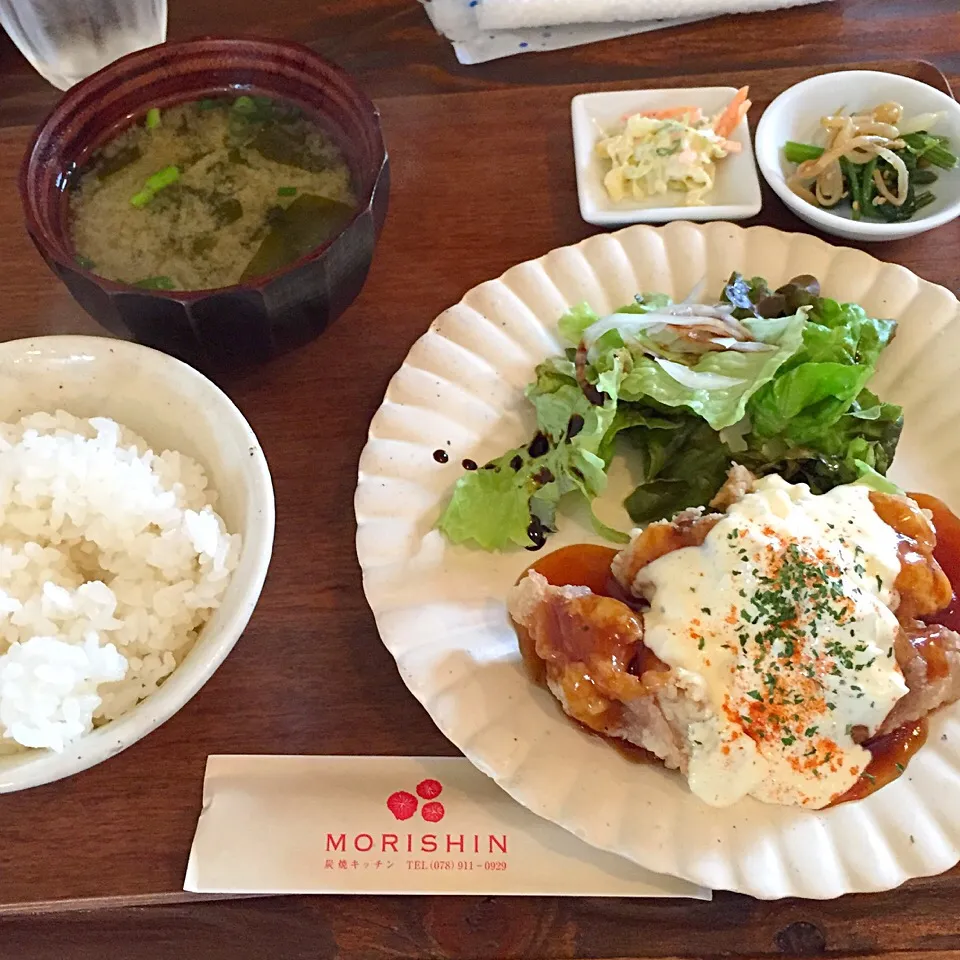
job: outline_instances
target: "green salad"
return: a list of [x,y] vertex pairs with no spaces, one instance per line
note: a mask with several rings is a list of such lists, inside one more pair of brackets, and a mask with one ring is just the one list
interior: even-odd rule
[[[840,484],[863,480],[885,489],[895,489],[885,478],[902,431],[902,409],[882,401],[866,388],[880,355],[895,335],[895,322],[871,318],[861,307],[822,297],[817,279],[804,275],[773,291],[763,279],[732,275],[716,304],[674,303],[662,294],[645,294],[603,319],[583,303],[560,318],[559,331],[569,348],[539,365],[525,393],[536,411],[537,431],[529,441],[459,479],[438,526],[452,543],[472,542],[489,551],[518,546],[536,550],[556,527],[556,507],[563,496],[574,493],[591,502],[605,490],[607,470],[616,452],[631,457],[640,483],[624,501],[636,525],[667,518],[684,509],[706,505],[717,494],[734,462],[759,475],[775,472],[820,494]],[[612,540],[625,541],[627,537],[594,519],[597,530]]]

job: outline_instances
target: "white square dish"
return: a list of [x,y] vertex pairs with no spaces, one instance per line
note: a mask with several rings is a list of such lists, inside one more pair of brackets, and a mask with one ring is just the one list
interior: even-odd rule
[[582,94],[572,98],[571,112],[576,172],[580,211],[584,221],[602,226],[665,222],[679,219],[697,221],[743,219],[758,214],[763,204],[747,118],[741,121],[730,138],[742,144],[742,152],[729,156],[717,164],[715,185],[707,196],[708,203],[694,206],[686,205],[684,194],[671,193],[641,201],[629,200],[613,202],[603,184],[604,162],[596,153],[596,142],[614,131],[626,115],[688,105],[698,106],[709,117],[723,110],[738,91],[733,86],[601,92]]

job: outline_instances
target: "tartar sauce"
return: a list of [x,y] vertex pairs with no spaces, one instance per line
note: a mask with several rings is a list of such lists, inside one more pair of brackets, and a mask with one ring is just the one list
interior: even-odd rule
[[700,547],[684,548],[661,557],[641,570],[633,589],[652,603],[645,617],[645,645],[699,691],[700,709],[687,728],[688,778],[692,792],[709,804],[723,806],[749,795],[767,802],[822,808],[854,785],[870,759],[870,753],[854,741],[853,732],[873,733],[907,689],[893,651],[898,622],[889,607],[899,567],[897,534],[876,515],[864,485],[840,486],[821,496],[773,476],[758,481],[755,491],[731,507]]

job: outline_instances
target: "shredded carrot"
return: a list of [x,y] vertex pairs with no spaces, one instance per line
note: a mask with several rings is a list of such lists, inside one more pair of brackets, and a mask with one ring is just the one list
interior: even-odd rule
[[717,135],[726,138],[730,136],[753,104],[747,99],[749,92],[749,86],[744,86],[739,90],[726,108],[717,118],[714,124],[714,130]]

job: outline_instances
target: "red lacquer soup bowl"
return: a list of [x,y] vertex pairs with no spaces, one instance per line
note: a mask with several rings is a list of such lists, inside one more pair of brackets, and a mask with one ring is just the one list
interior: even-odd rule
[[[363,286],[386,213],[389,189],[389,166],[376,108],[347,73],[301,45],[273,40],[205,38],[151,47],[124,57],[72,88],[37,130],[21,167],[20,187],[27,228],[39,252],[82,307],[113,334],[138,341],[196,363],[230,367],[255,364],[316,337],[351,304]],[[85,268],[72,246],[68,224],[69,189],[93,152],[146,114],[147,109],[223,95],[261,95],[290,101],[318,120],[343,150],[359,202],[356,213],[334,238],[278,271],[233,286],[192,292],[149,290],[105,279]]]

